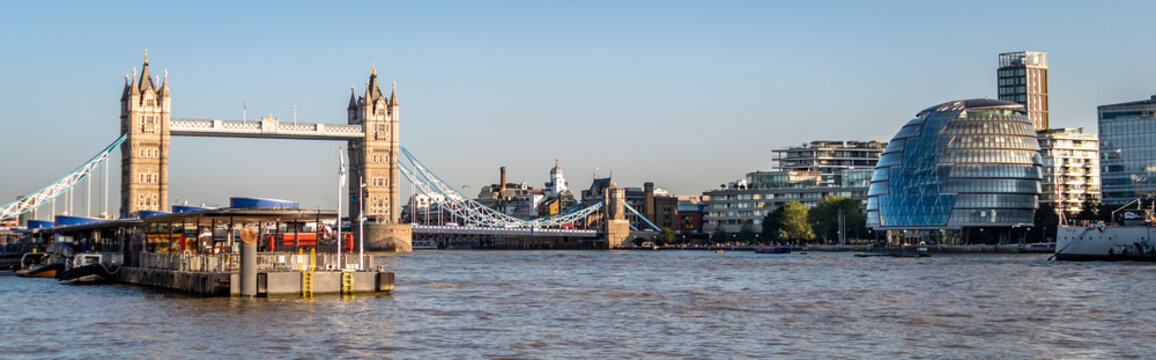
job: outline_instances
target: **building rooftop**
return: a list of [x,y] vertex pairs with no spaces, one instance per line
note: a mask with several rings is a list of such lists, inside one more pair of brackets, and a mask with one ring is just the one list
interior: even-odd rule
[[1146,100],[1141,100],[1137,101],[1127,102],[1112,104],[1101,105],[1096,108],[1100,108],[1120,106],[1152,104],[1156,104],[1156,95],[1152,95],[1150,99]]
[[959,100],[942,103],[925,109],[919,112],[916,116],[933,111],[942,111],[956,109],[975,109],[998,108],[1011,108],[1023,111],[1023,105],[1013,102],[1008,101],[984,98],[977,98],[975,99]]

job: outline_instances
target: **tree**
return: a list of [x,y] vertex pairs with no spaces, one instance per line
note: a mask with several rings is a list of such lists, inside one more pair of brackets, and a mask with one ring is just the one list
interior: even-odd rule
[[715,242],[724,242],[728,240],[729,234],[724,230],[722,225],[720,223],[711,236],[711,240]]
[[737,235],[736,240],[745,243],[753,243],[756,237],[756,233],[754,230],[752,222],[748,220],[749,221],[744,221]]
[[677,238],[675,232],[670,228],[666,227],[662,227],[660,232],[657,236],[657,241],[666,244],[670,244],[676,242]]
[[845,221],[844,225],[849,237],[858,237],[865,232],[866,218],[859,206],[860,202],[843,196],[829,195],[822,199],[816,207],[809,210],[808,219],[812,225],[815,235],[821,237],[825,242],[829,239],[838,239],[839,223],[839,210],[843,210]]
[[1059,224],[1059,218],[1054,205],[1047,203],[1041,203],[1035,212],[1033,222],[1033,228],[1029,235],[1028,242],[1034,242],[1038,241],[1043,242],[1047,239],[1055,239],[1056,230]]
[[762,222],[762,238],[766,241],[776,241],[783,240],[782,236],[784,212],[784,207],[780,206],[766,215]]
[[808,241],[814,238],[811,226],[807,219],[808,210],[800,201],[791,201],[783,205],[783,227],[782,231],[784,239]]
[[1087,200],[1082,203],[1080,212],[1075,215],[1075,220],[1084,221],[1094,221],[1099,220],[1100,216],[1100,202],[1093,200]]

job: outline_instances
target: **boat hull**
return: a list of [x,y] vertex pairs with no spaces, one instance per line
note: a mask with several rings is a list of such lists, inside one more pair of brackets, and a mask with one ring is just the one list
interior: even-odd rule
[[755,253],[774,254],[788,254],[792,251],[791,247],[787,246],[776,246],[774,247],[760,247],[755,249]]
[[64,264],[60,263],[53,263],[34,267],[29,269],[17,272],[17,276],[29,278],[55,278],[64,268]]
[[58,278],[61,282],[71,284],[91,284],[108,282],[112,280],[115,271],[110,272],[104,265],[98,263],[96,264],[91,264],[78,267],[64,271]]
[[1061,226],[1057,232],[1055,259],[1066,261],[1110,261],[1121,260],[1144,261],[1156,261],[1156,242],[1150,241],[1156,233],[1156,229],[1145,226],[1099,226],[1077,227]]

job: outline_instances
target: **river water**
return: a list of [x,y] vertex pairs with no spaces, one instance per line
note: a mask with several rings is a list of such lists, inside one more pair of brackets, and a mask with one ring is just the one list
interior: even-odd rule
[[1123,262],[1055,263],[1043,255],[938,255],[926,258],[857,258],[848,253],[761,255],[747,252],[665,251],[600,252],[588,251],[422,251],[378,257],[377,263],[398,274],[393,295],[319,296],[311,301],[289,296],[263,299],[200,298],[126,285],[67,286],[50,279],[25,279],[0,273],[0,358],[579,358],[882,358],[1156,358],[1155,265]]

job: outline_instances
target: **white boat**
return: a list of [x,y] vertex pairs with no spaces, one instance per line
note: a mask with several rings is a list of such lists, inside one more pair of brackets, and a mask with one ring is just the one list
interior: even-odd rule
[[1156,231],[1152,226],[1141,225],[1121,226],[1108,226],[1099,224],[1092,226],[1060,226],[1057,232],[1056,250],[1055,255],[1056,260],[1127,260],[1156,261],[1156,243],[1151,240]]
[[425,240],[420,240],[412,242],[412,250],[437,250],[438,248],[433,241]]

